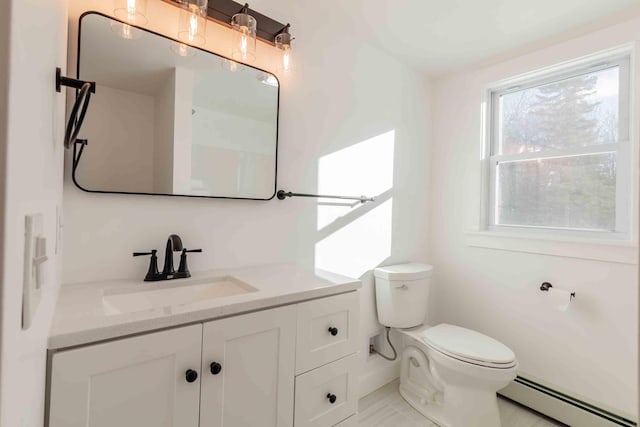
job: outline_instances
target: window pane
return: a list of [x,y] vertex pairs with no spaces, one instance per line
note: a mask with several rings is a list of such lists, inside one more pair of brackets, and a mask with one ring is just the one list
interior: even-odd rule
[[506,162],[497,165],[496,225],[517,225],[583,229],[615,230],[616,184],[616,153],[588,155]]
[[499,99],[498,150],[494,149],[494,154],[513,154],[558,149],[566,149],[618,142],[619,124],[619,66],[578,76],[531,88],[500,95]]

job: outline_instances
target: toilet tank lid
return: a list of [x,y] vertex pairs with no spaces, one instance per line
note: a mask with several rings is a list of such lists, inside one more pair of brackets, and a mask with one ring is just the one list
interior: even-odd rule
[[425,278],[431,276],[433,266],[427,264],[413,263],[406,263],[381,267],[379,267],[374,270],[374,277],[390,280],[415,280]]

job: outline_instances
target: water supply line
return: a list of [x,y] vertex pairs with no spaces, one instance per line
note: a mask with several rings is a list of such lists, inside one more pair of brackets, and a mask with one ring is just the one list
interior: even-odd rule
[[393,352],[393,356],[391,357],[387,356],[375,349],[375,346],[371,345],[370,350],[370,352],[377,354],[383,358],[389,361],[395,361],[397,358],[397,352],[395,348],[390,339],[390,332],[391,328],[389,327],[385,327],[386,331],[386,339],[389,345]]

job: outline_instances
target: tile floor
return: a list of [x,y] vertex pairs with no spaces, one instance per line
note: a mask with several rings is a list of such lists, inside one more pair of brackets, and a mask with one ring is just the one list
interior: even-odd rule
[[[364,397],[359,402],[358,425],[364,427],[437,427],[437,425],[431,422],[406,403],[398,392],[398,381],[394,381]],[[499,406],[503,427],[563,427],[563,424],[545,417],[520,405],[503,398],[499,398]]]

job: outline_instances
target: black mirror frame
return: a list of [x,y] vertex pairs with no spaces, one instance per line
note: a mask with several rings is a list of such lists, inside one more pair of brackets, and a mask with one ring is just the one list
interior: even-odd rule
[[[276,136],[273,193],[267,198],[232,197],[226,196],[210,196],[179,194],[152,193],[96,190],[90,190],[81,186],[76,177],[77,166],[80,160],[81,151],[76,159],[76,148],[74,143],[72,155],[72,180],[76,187],[81,190],[88,193],[111,194],[147,195],[154,196],[183,197],[205,199],[255,200],[256,201],[266,201],[271,200],[276,196],[277,184],[278,160],[279,120],[280,82],[276,75],[268,71],[247,64],[241,63],[243,65],[274,76],[278,82],[277,94]],[[76,66],[76,76],[80,77],[80,61],[82,25],[82,21],[85,16],[96,15],[125,24],[126,23],[113,17],[97,11],[87,11],[80,16],[78,24],[78,36]],[[126,24],[141,31],[147,32],[174,42],[179,42],[172,38],[154,31],[134,25]],[[222,55],[194,46],[189,47],[230,61],[231,59]],[[83,149],[90,145],[85,140]]]

